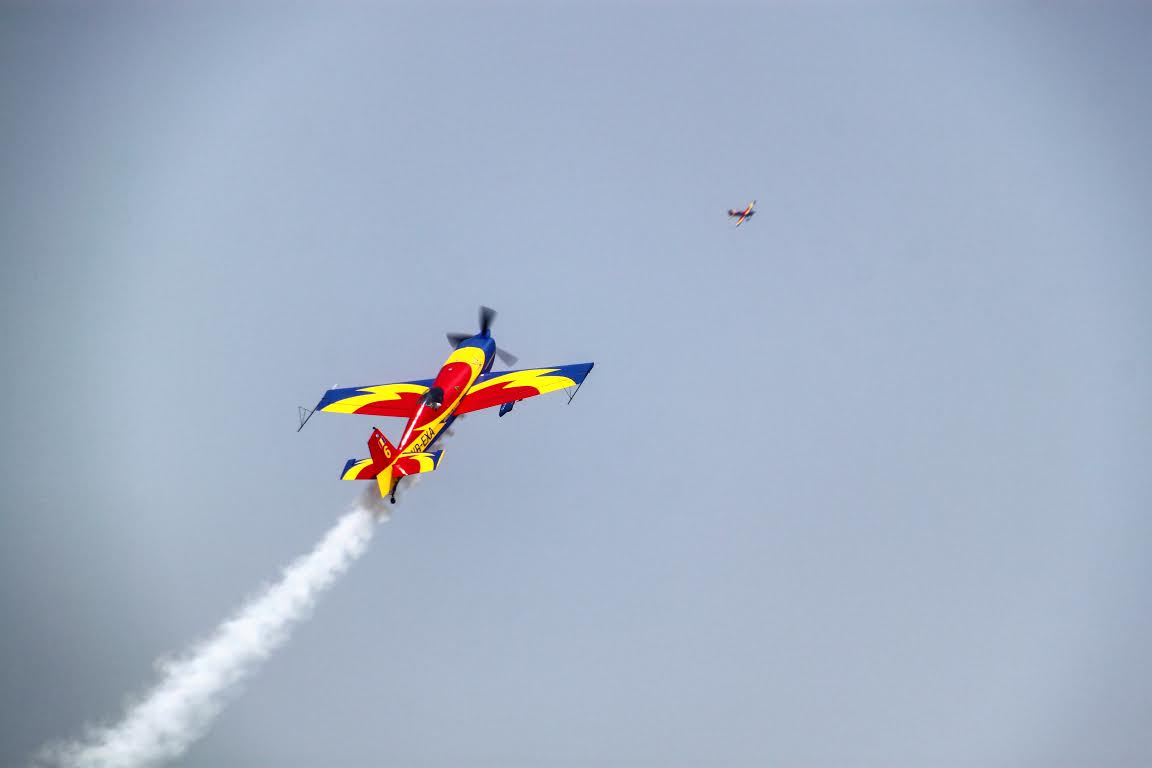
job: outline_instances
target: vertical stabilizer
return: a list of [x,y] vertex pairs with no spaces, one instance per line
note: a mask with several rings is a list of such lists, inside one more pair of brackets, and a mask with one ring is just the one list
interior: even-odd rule
[[378,428],[374,428],[368,443],[370,454],[378,471],[382,472],[394,462],[398,455],[397,450],[388,440]]

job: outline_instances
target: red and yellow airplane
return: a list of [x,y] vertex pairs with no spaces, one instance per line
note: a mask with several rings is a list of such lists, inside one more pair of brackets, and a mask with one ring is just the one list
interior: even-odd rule
[[482,305],[480,309],[480,332],[476,334],[448,334],[454,349],[434,379],[328,390],[312,412],[302,408],[301,429],[314,411],[401,417],[408,420],[397,447],[390,443],[380,430],[374,428],[368,443],[370,458],[348,460],[341,475],[344,480],[376,480],[381,494],[395,503],[395,491],[400,479],[415,474],[433,471],[439,464],[443,451],[429,451],[433,444],[458,416],[498,405],[500,417],[512,410],[515,403],[529,397],[572,387],[579,388],[595,364],[585,363],[491,373],[495,355],[511,366],[517,359],[497,346],[489,330],[497,312]]
[[756,204],[756,200],[752,200],[744,210],[728,209],[728,216],[731,218],[738,218],[736,225],[738,228],[746,219],[755,215],[755,211],[753,210]]

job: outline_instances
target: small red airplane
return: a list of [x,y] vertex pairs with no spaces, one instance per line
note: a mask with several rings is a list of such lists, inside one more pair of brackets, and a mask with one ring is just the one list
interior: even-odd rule
[[755,215],[755,211],[753,210],[756,204],[756,200],[752,200],[744,210],[729,209],[727,213],[730,218],[738,218],[736,225],[738,228],[746,219]]
[[480,306],[480,331],[476,334],[447,334],[454,349],[434,379],[328,390],[313,410],[301,408],[300,430],[315,411],[400,417],[408,420],[397,447],[390,443],[378,428],[374,428],[368,443],[370,459],[348,459],[341,474],[344,480],[376,480],[382,497],[389,497],[394,504],[396,488],[401,478],[437,469],[443,450],[429,450],[440,435],[461,415],[498,405],[500,417],[510,412],[516,403],[529,397],[574,387],[569,397],[570,402],[593,367],[592,362],[492,373],[491,369],[496,355],[508,366],[516,363],[516,357],[497,347],[489,331],[497,312],[487,307]]

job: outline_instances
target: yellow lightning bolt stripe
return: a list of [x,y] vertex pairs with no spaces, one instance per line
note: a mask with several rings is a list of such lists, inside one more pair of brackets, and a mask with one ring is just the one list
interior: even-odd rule
[[368,458],[359,461],[347,470],[342,477],[343,480],[357,480],[361,471],[372,464],[372,459]]
[[429,389],[422,385],[402,383],[365,387],[359,390],[365,394],[351,396],[326,405],[322,410],[327,412],[346,413],[354,413],[360,408],[370,404],[399,400],[403,394],[411,394],[422,395]]
[[539,395],[577,385],[574,380],[565,376],[549,376],[560,368],[543,368],[541,369],[528,369],[512,372],[491,378],[472,387],[469,391],[469,396],[486,389],[503,385],[510,387],[531,387],[537,390]]

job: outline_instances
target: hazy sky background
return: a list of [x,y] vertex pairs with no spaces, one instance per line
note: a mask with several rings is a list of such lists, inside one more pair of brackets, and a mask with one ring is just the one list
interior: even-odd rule
[[[365,556],[181,764],[188,766],[701,766],[706,765],[1019,766],[1152,764],[1152,210],[1152,8],[1135,4],[493,4],[489,5],[12,3],[0,6],[0,376],[5,397],[0,464],[0,765],[19,765],[47,741],[79,736],[85,723],[116,719],[126,696],[154,681],[153,659],[188,648],[319,537],[360,491],[337,478],[346,458],[361,455],[374,422],[396,438],[395,420],[320,415],[296,435],[296,405],[315,403],[325,388],[431,377],[448,352],[444,332],[474,329],[477,304],[498,308],[495,336],[527,366],[595,360],[597,366],[571,408],[558,395],[464,418],[438,471],[405,499]],[[723,212],[754,197],[761,214],[734,232]]]

